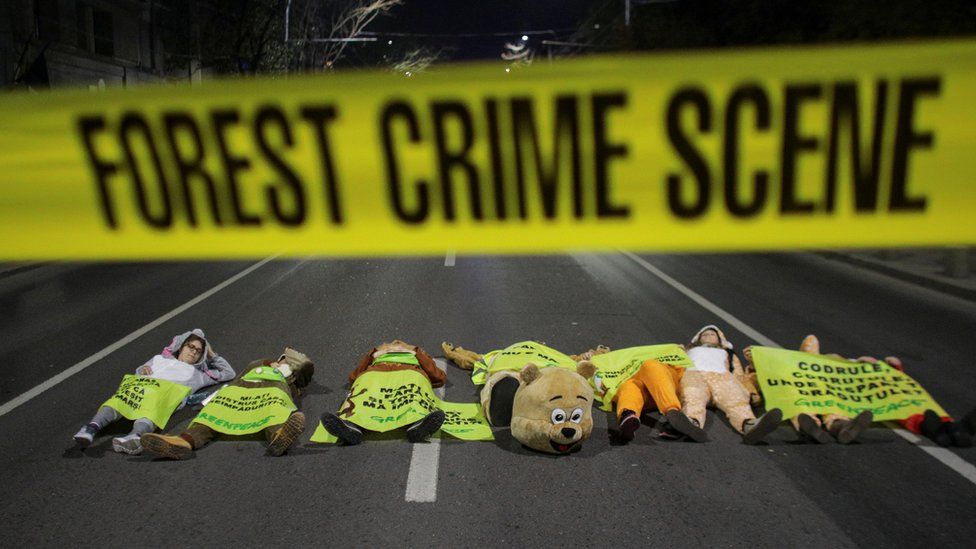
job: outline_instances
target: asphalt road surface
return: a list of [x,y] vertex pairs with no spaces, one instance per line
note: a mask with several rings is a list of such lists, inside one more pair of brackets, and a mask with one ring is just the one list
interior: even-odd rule
[[[786,423],[761,446],[745,446],[721,416],[709,413],[708,443],[663,442],[646,426],[628,446],[611,445],[608,430],[614,419],[596,409],[593,436],[576,455],[558,458],[524,449],[500,428],[494,442],[466,443],[450,439],[412,446],[401,435],[370,438],[356,448],[308,443],[313,424],[290,452],[281,458],[266,457],[260,440],[219,440],[182,463],[114,454],[106,434],[84,453],[73,448],[72,435],[113,391],[122,376],[159,351],[175,333],[203,327],[216,349],[239,369],[253,359],[276,356],[285,344],[306,352],[316,362],[316,374],[302,407],[311,419],[338,408],[346,391],[346,376],[366,349],[397,337],[420,345],[436,356],[443,339],[483,352],[525,339],[537,339],[571,353],[602,343],[614,347],[685,341],[705,323],[719,323],[739,349],[762,338],[793,349],[808,332],[819,335],[825,352],[901,356],[908,370],[950,413],[960,416],[976,404],[974,365],[976,305],[812,254],[628,256],[624,254],[535,257],[445,257],[415,259],[132,264],[47,264],[0,277],[0,460],[2,536],[4,546],[433,546],[970,547],[976,537],[976,449],[930,452],[880,424],[850,446],[799,444]],[[449,365],[445,400],[472,402],[478,393],[465,372]],[[185,408],[170,421],[169,433],[184,428],[196,412]],[[77,372],[39,393],[31,389],[72,369]]]

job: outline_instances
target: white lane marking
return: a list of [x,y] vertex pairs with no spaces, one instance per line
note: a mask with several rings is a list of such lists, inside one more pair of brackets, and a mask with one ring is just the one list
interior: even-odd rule
[[[428,443],[414,443],[408,476],[405,497],[406,502],[436,502],[439,463],[440,439],[432,436]],[[445,390],[443,386],[434,390],[438,398],[443,399],[445,394]],[[445,370],[446,366],[440,359],[434,359],[440,369]]]
[[890,429],[903,438],[918,447],[958,473],[974,484],[976,484],[976,466],[966,461],[948,449],[934,445],[926,440],[903,428],[896,422],[884,422]]
[[[741,332],[766,346],[782,348],[779,344],[760,333],[739,319],[658,269],[642,258],[626,250],[619,251],[653,274],[703,307],[732,325]],[[903,438],[924,451],[974,484],[976,484],[976,467],[950,451],[943,448],[930,445],[926,441],[888,421],[887,425]]]
[[626,250],[621,250],[621,252],[653,274],[720,318],[721,318],[744,334],[765,346],[781,348],[777,343],[757,331],[739,319],[666,274],[642,258]]
[[447,251],[444,264],[445,267],[451,267],[455,266],[456,260],[456,252],[453,248]]
[[0,406],[0,416],[5,415],[35,397],[81,371],[176,316],[244,277],[276,257],[271,256],[251,266],[214,287],[138,329],[60,373],[5,403]]

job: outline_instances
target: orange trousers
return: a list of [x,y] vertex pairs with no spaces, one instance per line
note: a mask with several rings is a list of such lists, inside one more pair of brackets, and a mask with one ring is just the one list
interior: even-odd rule
[[647,360],[641,366],[637,372],[620,386],[614,398],[618,420],[625,410],[629,410],[639,414],[646,408],[651,409],[656,406],[660,412],[665,413],[671,410],[681,408],[677,390],[685,369],[671,366],[655,360]]

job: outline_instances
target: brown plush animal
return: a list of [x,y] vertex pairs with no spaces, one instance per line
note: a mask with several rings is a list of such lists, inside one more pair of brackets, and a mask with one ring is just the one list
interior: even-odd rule
[[592,377],[597,369],[590,361],[583,361],[578,364],[576,372],[560,367],[540,367],[532,363],[525,366],[519,374],[520,384],[515,394],[511,423],[511,431],[514,438],[529,448],[547,453],[566,454],[579,450],[583,441],[591,435],[593,423],[592,415],[593,391],[587,379]]

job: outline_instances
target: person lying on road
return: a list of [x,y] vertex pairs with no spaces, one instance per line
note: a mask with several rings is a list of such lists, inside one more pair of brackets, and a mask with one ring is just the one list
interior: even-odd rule
[[140,436],[164,427],[171,414],[186,403],[187,394],[195,392],[202,388],[233,379],[235,372],[229,363],[216,353],[200,328],[173,337],[170,344],[135,371],[136,376],[126,376],[116,394],[102,405],[93,418],[74,435],[75,442],[82,448],[90,445],[99,431],[123,417],[134,421],[131,431],[124,436],[112,438],[113,451],[135,455],[142,451]]
[[244,372],[205,401],[205,406],[185,431],[176,436],[148,433],[141,436],[141,443],[146,451],[154,456],[177,460],[186,458],[207,444],[219,433],[234,436],[263,432],[268,444],[268,454],[275,456],[283,455],[305,429],[305,417],[296,404],[301,397],[302,389],[309,384],[314,373],[314,365],[305,354],[286,347],[277,360],[264,359],[251,362]]

